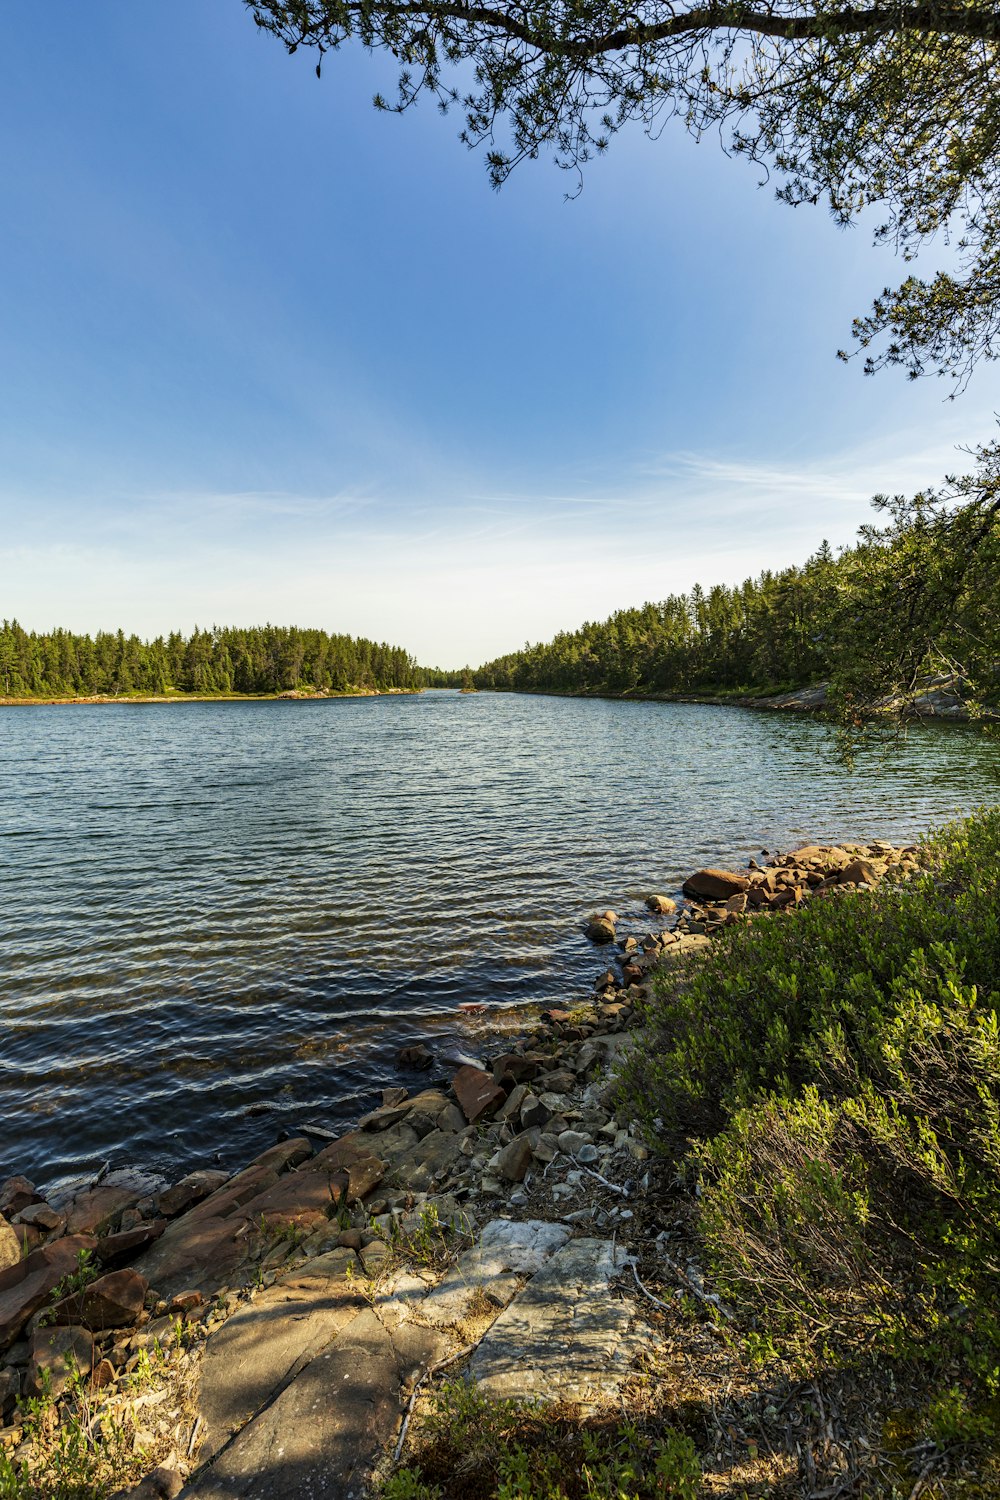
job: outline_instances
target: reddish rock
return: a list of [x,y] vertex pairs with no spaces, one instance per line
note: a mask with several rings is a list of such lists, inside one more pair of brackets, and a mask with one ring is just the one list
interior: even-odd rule
[[116,1376],[115,1368],[109,1359],[104,1358],[94,1368],[91,1379],[92,1386],[97,1389],[101,1389],[111,1384]]
[[91,1236],[70,1236],[50,1243],[32,1252],[19,1265],[10,1267],[0,1275],[0,1350],[6,1349],[19,1335],[34,1313],[46,1304],[53,1289],[62,1278],[78,1269],[77,1257],[81,1250],[93,1250],[96,1242]]
[[28,1206],[17,1214],[15,1220],[16,1224],[29,1226],[43,1233],[62,1232],[66,1227],[66,1217],[55,1210],[45,1200]]
[[878,873],[874,866],[866,860],[858,859],[848,864],[839,871],[839,881],[843,884],[876,884],[879,878]]
[[206,1300],[202,1292],[196,1289],[189,1289],[175,1294],[170,1301],[168,1308],[168,1315],[186,1315],[203,1306]]
[[246,1203],[278,1181],[278,1173],[269,1167],[254,1165],[229,1178],[221,1187],[197,1204],[175,1222],[180,1223],[204,1219],[227,1219]]
[[98,1239],[95,1254],[96,1258],[103,1266],[114,1268],[133,1258],[160,1237],[167,1227],[167,1221],[162,1219],[128,1230],[122,1231]]
[[29,1345],[29,1357],[24,1388],[29,1396],[39,1397],[47,1386],[52,1396],[58,1396],[64,1391],[71,1378],[78,1373],[88,1380],[91,1375],[94,1358],[94,1342],[91,1333],[80,1327],[46,1327],[35,1329]]
[[535,1058],[517,1053],[508,1053],[497,1059],[493,1065],[493,1076],[496,1083],[505,1077],[510,1077],[515,1084],[535,1078],[540,1070],[540,1064]]
[[224,1284],[233,1284],[233,1279],[247,1258],[249,1249],[246,1220],[242,1216],[231,1219],[202,1216],[200,1207],[170,1224],[159,1240],[143,1253],[133,1269],[139,1270],[164,1298],[177,1291],[196,1286],[208,1294]]
[[80,1193],[71,1202],[66,1212],[66,1230],[69,1235],[99,1233],[107,1230],[115,1218],[121,1211],[137,1202],[141,1194],[135,1190],[112,1184],[103,1184],[95,1188]]
[[41,1195],[37,1193],[33,1185],[24,1176],[14,1176],[5,1180],[0,1187],[0,1213],[8,1217],[12,1217],[33,1203],[43,1201]]
[[219,1189],[229,1178],[229,1174],[221,1170],[198,1170],[187,1175],[178,1182],[158,1195],[157,1210],[160,1216],[168,1219],[177,1216]]
[[494,1114],[506,1099],[505,1091],[483,1070],[467,1064],[459,1069],[452,1079],[452,1087],[467,1120],[471,1124]]
[[609,969],[599,976],[595,983],[594,987],[596,992],[601,993],[615,989],[618,983],[617,977],[613,971]]
[[298,1137],[278,1142],[255,1159],[251,1166],[269,1169],[279,1173],[293,1169],[310,1158],[313,1154],[311,1142],[306,1137]]
[[537,1144],[539,1136],[539,1130],[528,1131],[518,1136],[500,1151],[497,1162],[498,1169],[502,1177],[513,1183],[522,1182],[531,1163],[533,1155],[533,1146]]
[[433,1062],[433,1056],[429,1049],[422,1043],[408,1045],[399,1050],[395,1063],[398,1068],[408,1068],[423,1070],[430,1068]]
[[58,1324],[77,1324],[92,1331],[129,1326],[134,1324],[143,1310],[148,1284],[145,1278],[132,1269],[112,1272],[97,1279],[81,1291],[58,1302],[53,1309],[53,1320]]
[[747,890],[751,882],[746,877],[729,871],[708,868],[694,873],[684,882],[683,891],[686,896],[722,900]]

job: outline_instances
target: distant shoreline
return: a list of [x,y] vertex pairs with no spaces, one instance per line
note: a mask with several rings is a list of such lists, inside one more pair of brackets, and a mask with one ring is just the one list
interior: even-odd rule
[[135,706],[198,702],[203,703],[271,701],[300,702],[313,702],[337,699],[416,695],[422,692],[423,688],[390,688],[381,690],[358,688],[349,690],[310,692],[291,690],[278,693],[245,694],[235,693],[176,693],[160,695],[113,695],[22,697],[0,697],[0,707],[64,706],[81,705],[131,705]]

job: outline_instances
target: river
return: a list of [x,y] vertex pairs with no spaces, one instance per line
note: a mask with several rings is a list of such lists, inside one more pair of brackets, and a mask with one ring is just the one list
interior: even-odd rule
[[[621,932],[649,930],[641,899],[652,890],[674,893],[688,871],[810,841],[913,837],[934,823],[997,797],[997,752],[968,727],[935,724],[917,729],[885,763],[864,762],[852,776],[835,761],[831,730],[807,717],[714,706],[430,692],[416,696],[311,701],[39,706],[0,713],[0,1177],[19,1170],[48,1187],[104,1165],[138,1165],[169,1176],[218,1159],[235,1168],[282,1132],[313,1123],[333,1129],[373,1103],[405,1042],[428,1039],[439,1055],[480,1049],[482,1028],[515,1023],[511,1007],[583,997],[604,963],[580,933],[581,916],[610,906],[625,917]],[[488,1007],[482,1017],[462,1016],[463,1003]]]

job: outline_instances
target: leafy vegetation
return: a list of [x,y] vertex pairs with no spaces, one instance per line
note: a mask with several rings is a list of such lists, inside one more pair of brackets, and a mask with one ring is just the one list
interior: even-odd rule
[[267,694],[304,688],[346,691],[353,689],[414,689],[425,685],[426,677],[413,658],[402,648],[323,631],[283,627],[197,629],[187,638],[177,632],[145,642],[120,630],[91,637],[57,629],[44,635],[23,630],[16,621],[0,623],[0,695],[18,697],[162,694],[170,690],[201,694]]
[[555,1409],[484,1397],[472,1385],[460,1380],[444,1385],[423,1425],[413,1462],[392,1476],[382,1489],[383,1500],[655,1500],[694,1500],[699,1488],[700,1468],[692,1438],[675,1428],[659,1425],[643,1427],[631,1421],[599,1420],[583,1423],[567,1419]]
[[925,870],[903,886],[817,898],[797,912],[730,929],[717,937],[706,959],[673,981],[661,980],[647,1010],[648,1045],[631,1053],[621,1077],[622,1102],[642,1119],[648,1139],[661,1152],[683,1151],[686,1175],[698,1181],[697,1218],[720,1290],[757,1337],[839,1361],[873,1357],[916,1361],[927,1373],[926,1428],[974,1439],[994,1430],[1000,1376],[1000,807],[943,829],[924,845]]
[[782,689],[831,678],[841,708],[849,719],[864,715],[885,698],[911,708],[920,679],[942,673],[960,682],[973,700],[995,701],[1000,691],[1000,443],[978,450],[975,472],[909,499],[877,497],[875,503],[888,523],[864,528],[857,544],[835,556],[826,544],[803,565],[761,575],[736,587],[715,586],[631,609],[486,664],[475,675],[476,686],[501,690],[623,694]]
[[1000,161],[996,148],[996,102],[1000,61],[996,9],[991,0],[854,5],[847,0],[758,0],[753,4],[648,0],[631,7],[583,0],[540,0],[532,5],[421,0],[245,0],[258,26],[280,38],[289,52],[312,47],[320,59],[350,42],[385,51],[400,64],[398,95],[391,104],[378,95],[375,106],[403,111],[428,94],[445,113],[455,105],[463,117],[462,141],[485,149],[491,180],[499,186],[517,163],[547,151],[576,175],[592,156],[605,151],[615,133],[635,121],[655,136],[672,116],[698,138],[718,132],[728,149],[762,165],[790,206],[826,201],[837,223],[847,225],[877,206],[874,240],[895,248],[908,263],[937,237],[951,248],[947,266],[927,280],[911,273],[896,290],[885,289],[853,329],[859,350],[870,351],[866,369],[898,364],[914,377],[933,370],[962,382],[978,359],[995,359],[1000,326]]

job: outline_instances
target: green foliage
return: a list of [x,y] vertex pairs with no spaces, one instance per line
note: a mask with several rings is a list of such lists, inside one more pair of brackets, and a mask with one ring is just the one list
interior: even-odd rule
[[903,715],[916,709],[920,685],[938,678],[957,684],[974,708],[1000,701],[1000,443],[977,450],[975,471],[910,499],[875,497],[876,508],[890,517],[885,527],[863,527],[858,544],[835,557],[826,543],[803,565],[761,575],[736,587],[693,588],[690,594],[631,609],[486,664],[474,675],[477,686],[501,690],[628,694],[772,691],[821,679],[832,680],[834,705],[851,730],[888,703]]
[[443,111],[459,108],[465,144],[484,147],[491,180],[499,186],[517,163],[550,151],[559,165],[576,173],[624,127],[637,122],[654,135],[674,116],[697,138],[718,132],[729,149],[765,166],[765,178],[777,178],[779,199],[793,206],[826,201],[837,223],[847,225],[878,204],[874,238],[911,260],[937,237],[952,246],[948,269],[926,280],[910,274],[896,290],[885,290],[853,330],[860,349],[882,341],[866,368],[900,364],[913,378],[932,368],[963,381],[978,358],[996,358],[1000,321],[1000,172],[997,150],[998,25],[993,0],[855,6],[844,0],[762,0],[741,7],[693,0],[686,6],[658,0],[630,8],[584,0],[539,0],[534,4],[454,4],[444,0],[245,0],[258,26],[278,37],[290,53],[311,46],[320,58],[350,42],[387,52],[401,67],[395,101],[376,96],[375,107],[403,112],[428,93]]
[[145,1459],[135,1446],[136,1426],[105,1410],[99,1414],[85,1378],[78,1371],[70,1381],[58,1413],[45,1372],[41,1396],[27,1400],[22,1409],[24,1435],[32,1451],[31,1463],[13,1460],[6,1452],[0,1451],[0,1500],[100,1500],[140,1477]]
[[59,629],[44,635],[24,631],[15,620],[0,622],[0,696],[25,697],[160,694],[170,691],[204,694],[266,694],[303,688],[341,692],[353,689],[410,689],[424,686],[424,673],[402,648],[318,630],[284,627],[196,629],[187,639],[177,632],[146,643],[123,633],[100,633],[94,638]]
[[[945,828],[925,845],[926,872],[904,886],[816,900],[793,914],[725,932],[703,962],[671,985],[662,980],[648,1009],[649,1042],[625,1063],[620,1084],[627,1106],[640,1110],[654,1146],[701,1134],[688,1148],[687,1171],[699,1179],[698,1219],[721,1291],[763,1339],[778,1335],[834,1353],[879,1350],[958,1371],[979,1405],[965,1421],[971,1436],[982,1404],[1000,1389],[1000,807]],[[950,1407],[927,1419],[943,1429]]]
[[[50,1300],[53,1305],[64,1298],[75,1295],[83,1290],[101,1275],[101,1270],[94,1262],[92,1252],[82,1248],[76,1255],[76,1270],[63,1276],[55,1285],[50,1294]],[[51,1322],[52,1315],[50,1311],[42,1314],[39,1320],[40,1325]]]
[[574,1423],[546,1408],[510,1400],[489,1400],[463,1380],[444,1385],[422,1428],[415,1461],[391,1477],[383,1488],[383,1500],[655,1500],[693,1500],[698,1492],[700,1469],[691,1437],[660,1424],[642,1428],[631,1421]]

